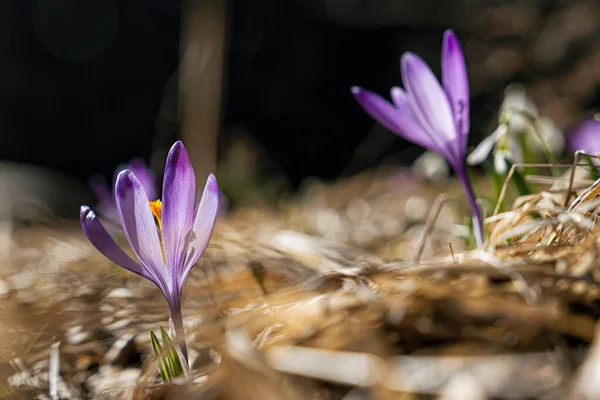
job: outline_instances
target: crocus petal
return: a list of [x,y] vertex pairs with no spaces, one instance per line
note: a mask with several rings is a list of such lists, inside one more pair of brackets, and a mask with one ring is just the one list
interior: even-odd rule
[[422,126],[409,101],[405,91],[401,88],[396,86],[391,89],[390,94],[398,115],[398,125],[402,127],[404,132],[408,132],[403,137],[423,147],[436,152],[441,153],[441,150],[438,143],[435,142],[426,130]]
[[573,151],[582,150],[589,154],[595,154],[600,153],[600,121],[593,118],[587,118],[580,123],[574,130],[570,132],[567,138],[570,147]]
[[141,184],[130,170],[125,170],[118,175],[115,187],[117,208],[123,229],[127,239],[142,265],[157,279],[158,283],[167,297],[171,294],[171,282],[164,261],[157,227],[149,205],[148,199]]
[[111,192],[105,180],[102,176],[96,175],[90,179],[90,186],[100,203],[108,203],[113,202],[113,196],[111,196]]
[[[116,187],[116,185],[117,179],[120,173],[128,169],[129,169],[129,165],[124,163],[120,163],[115,169],[113,174],[112,187],[114,190]],[[114,200],[114,196],[113,194],[113,198]]]
[[98,199],[97,209],[99,210],[102,217],[112,222],[118,223],[118,216],[114,199],[114,197],[104,178],[100,176],[93,176],[90,181],[90,185],[95,193],[95,194]]
[[469,84],[467,71],[464,56],[460,44],[452,30],[447,30],[444,34],[442,53],[442,83],[453,113],[456,129],[461,141],[461,146],[465,147],[467,143],[467,139],[470,125],[469,113],[470,109],[469,96]]
[[439,141],[441,150],[449,160],[458,159],[464,154],[465,149],[459,149],[456,141],[457,133],[451,108],[445,93],[432,71],[422,59],[413,53],[405,53],[401,58],[402,75],[404,86],[407,91],[407,96],[416,114],[424,127],[433,139]]
[[182,271],[185,254],[185,245],[187,237],[192,228],[194,216],[195,190],[195,176],[191,161],[185,148],[179,140],[172,147],[168,154],[164,177],[163,186],[162,233],[166,259],[171,271],[173,282],[178,282]]
[[143,270],[141,266],[127,255],[116,243],[90,208],[86,206],[81,206],[80,211],[80,221],[84,234],[96,249],[105,256],[116,264],[130,271],[153,281],[155,281],[147,272]]
[[359,104],[370,116],[392,132],[403,138],[416,144],[434,151],[440,151],[437,145],[431,138],[421,125],[408,102],[402,100],[404,93],[392,93],[396,106],[391,104],[381,96],[362,88],[354,86],[351,90],[355,98]]
[[189,272],[193,266],[204,252],[209,242],[213,230],[220,205],[218,184],[214,175],[210,174],[207,180],[200,203],[197,208],[191,236],[189,239],[187,251],[188,255],[186,261],[184,270],[180,278],[180,287],[182,287]]
[[148,197],[151,201],[158,199],[156,180],[153,173],[146,165],[141,159],[134,159],[129,163],[129,168],[134,174],[140,182],[144,189]]

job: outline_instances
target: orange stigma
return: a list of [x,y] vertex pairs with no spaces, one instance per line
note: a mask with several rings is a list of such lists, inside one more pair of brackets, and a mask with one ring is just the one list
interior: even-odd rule
[[159,228],[162,233],[162,219],[161,221],[162,213],[162,202],[159,198],[159,200],[149,202],[150,208],[152,213],[155,217],[158,223]]
[[160,241],[163,258],[163,260],[166,264],[166,259],[164,251],[164,246],[162,236],[162,202],[159,198],[159,200],[149,202],[150,208],[152,213],[155,217],[157,221],[160,232]]

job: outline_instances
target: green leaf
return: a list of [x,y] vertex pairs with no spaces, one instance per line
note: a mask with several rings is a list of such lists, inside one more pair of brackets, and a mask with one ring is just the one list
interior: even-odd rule
[[174,378],[183,375],[183,368],[178,354],[174,344],[165,329],[161,325],[160,329],[163,343],[166,353],[166,358],[170,374]]
[[584,157],[585,160],[588,165],[589,165],[590,169],[590,177],[592,180],[596,180],[600,179],[600,175],[598,173],[597,168],[593,161],[593,158],[595,157]]
[[468,229],[468,233],[467,240],[469,248],[475,248],[477,247],[477,243],[475,237],[475,231],[473,222],[470,216],[469,218],[465,218],[465,225]]
[[171,378],[168,367],[164,360],[164,352],[159,342],[157,337],[151,329],[150,333],[153,350],[154,350],[163,382],[170,382]]

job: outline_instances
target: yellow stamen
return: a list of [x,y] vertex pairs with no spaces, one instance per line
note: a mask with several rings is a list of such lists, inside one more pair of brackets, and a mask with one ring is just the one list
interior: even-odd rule
[[163,260],[166,264],[166,260],[162,235],[162,202],[159,198],[159,200],[149,202],[150,208],[152,213],[155,217],[157,221],[160,232],[160,241],[161,249],[163,257]]
[[162,223],[161,219],[162,215],[162,202],[159,198],[159,200],[149,202],[150,208],[152,212],[152,214],[156,217],[159,227],[162,233]]

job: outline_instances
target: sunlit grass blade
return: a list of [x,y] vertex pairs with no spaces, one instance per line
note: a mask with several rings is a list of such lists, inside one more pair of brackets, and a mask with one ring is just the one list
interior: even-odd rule
[[163,382],[170,382],[171,379],[167,365],[165,362],[164,352],[159,342],[157,337],[151,329],[150,333],[153,350],[154,350]]
[[163,345],[165,350],[165,354],[167,365],[169,369],[170,376],[174,378],[178,377],[183,375],[183,368],[178,354],[174,344],[165,329],[161,325],[160,329],[162,338]]

